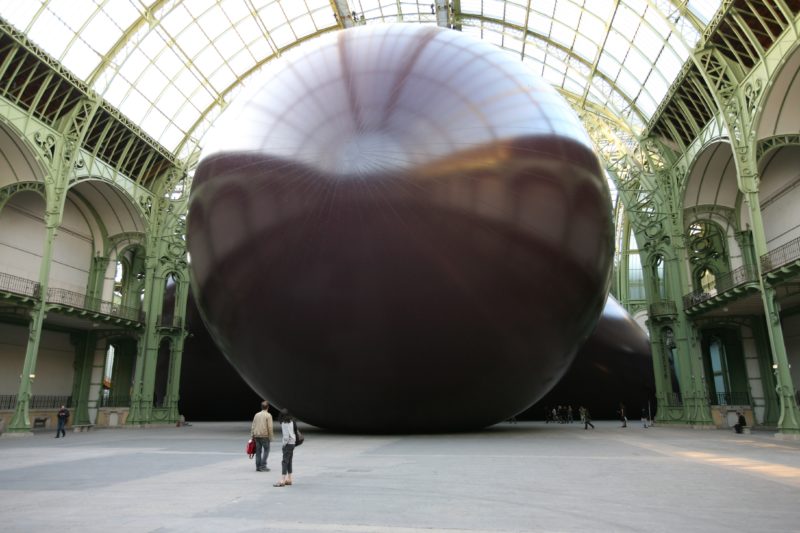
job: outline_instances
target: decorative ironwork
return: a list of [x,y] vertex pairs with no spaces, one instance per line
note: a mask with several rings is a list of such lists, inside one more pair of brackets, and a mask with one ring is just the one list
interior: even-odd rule
[[751,265],[744,265],[728,273],[717,276],[715,280],[715,288],[710,290],[699,289],[683,297],[684,308],[687,309],[693,306],[704,302],[727,291],[740,286],[755,282],[759,279],[755,266]]
[[183,327],[183,317],[177,316],[163,315],[165,316],[159,315],[157,318],[157,326],[163,328],[172,328],[179,329]]
[[710,404],[715,405],[751,405],[751,398],[749,392],[738,392],[730,391],[732,392],[717,393],[709,399]]
[[100,400],[100,407],[129,407],[131,403],[131,398],[129,394],[113,394],[113,393],[106,396],[102,396]]
[[670,300],[661,300],[652,303],[649,307],[649,316],[652,318],[665,318],[677,316],[677,307],[674,301]]
[[[71,395],[35,395],[31,397],[29,404],[29,409],[57,409],[64,405],[67,407],[72,407],[72,399]],[[17,395],[0,395],[0,410],[10,410],[16,408],[17,400]]]
[[800,259],[800,238],[796,238],[773,250],[772,250],[760,257],[762,271],[766,273],[798,260]]
[[49,288],[47,292],[47,303],[53,303],[75,308],[85,310],[138,322],[141,316],[140,311],[135,308],[121,305],[111,302],[90,297],[84,294],[58,288]]
[[40,283],[31,280],[5,273],[0,273],[0,291],[1,291],[38,298],[40,295]]

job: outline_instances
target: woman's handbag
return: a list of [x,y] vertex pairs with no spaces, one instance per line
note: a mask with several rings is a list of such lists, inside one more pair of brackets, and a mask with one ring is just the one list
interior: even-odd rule
[[293,421],[295,436],[295,447],[302,445],[304,441],[304,437],[297,427],[296,422]]
[[256,449],[256,445],[254,439],[252,438],[248,440],[246,447],[246,452],[251,460],[254,457]]

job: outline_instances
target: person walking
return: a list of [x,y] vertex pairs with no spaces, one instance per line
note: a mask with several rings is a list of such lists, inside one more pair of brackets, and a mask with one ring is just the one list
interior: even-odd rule
[[57,432],[55,438],[59,438],[61,436],[66,437],[65,427],[67,422],[70,415],[69,410],[64,406],[66,405],[61,405],[61,407],[57,414]]
[[283,454],[282,463],[282,476],[279,482],[275,483],[274,487],[292,486],[292,470],[293,454],[296,443],[296,436],[294,419],[285,408],[281,410],[280,420],[282,436],[282,450]]
[[618,412],[620,417],[620,421],[622,422],[621,428],[626,428],[627,426],[627,419],[625,407],[624,403],[620,402]]
[[273,420],[269,410],[269,404],[265,399],[261,404],[262,410],[255,415],[251,425],[251,438],[253,438],[256,446],[255,461],[256,471],[261,472],[266,472],[270,471],[267,465],[268,458],[270,450],[270,442],[273,436]]
[[585,424],[585,430],[588,430],[589,425],[590,426],[595,430],[595,426],[593,425],[590,413],[588,409],[582,406],[580,408],[582,411]]

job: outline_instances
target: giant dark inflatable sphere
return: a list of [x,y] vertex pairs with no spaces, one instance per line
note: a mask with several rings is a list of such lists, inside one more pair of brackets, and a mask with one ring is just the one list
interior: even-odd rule
[[224,354],[255,391],[312,425],[348,431],[379,432],[445,431],[481,428],[518,413],[534,403],[559,380],[600,316],[606,297],[613,249],[610,201],[605,178],[581,124],[563,100],[514,56],[455,31],[412,25],[380,25],[342,31],[302,49],[289,61],[278,63],[225,113],[204,153],[193,181],[188,230],[193,289],[204,320]]
[[609,296],[598,324],[583,346],[579,350],[569,370],[554,388],[520,418],[543,418],[545,408],[551,409],[559,405],[572,405],[577,421],[577,409],[581,404],[588,408],[595,419],[616,419],[620,402],[626,405],[629,419],[638,419],[642,409],[655,416],[655,383],[650,342],[648,336],[613,296]]

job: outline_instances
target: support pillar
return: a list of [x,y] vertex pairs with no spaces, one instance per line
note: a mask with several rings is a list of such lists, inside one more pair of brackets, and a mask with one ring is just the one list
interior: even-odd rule
[[94,332],[90,331],[84,334],[77,334],[73,335],[73,343],[76,349],[76,354],[74,366],[75,370],[72,394],[73,402],[73,413],[72,421],[73,425],[82,425],[90,423],[90,419],[88,406],[89,402],[89,394],[96,339]]
[[[764,282],[760,261],[756,261],[758,276],[766,319],[766,327],[772,355],[773,369],[777,384],[775,389],[778,397],[780,410],[778,421],[778,435],[784,435],[800,439],[800,411],[794,393],[794,386],[790,371],[780,319],[780,310],[775,298],[774,288]],[[759,258],[767,254],[766,240],[757,187],[752,186],[745,193],[745,199],[749,207],[755,253]],[[753,176],[743,182],[756,183],[757,179]]]
[[31,434],[31,428],[29,412],[37,359],[43,324],[46,314],[46,299],[53,247],[58,225],[59,213],[48,212],[46,216],[47,220],[47,226],[45,243],[41,261],[39,278],[40,288],[39,300],[35,305],[32,312],[25,358],[21,375],[15,411],[7,429],[7,433]]

